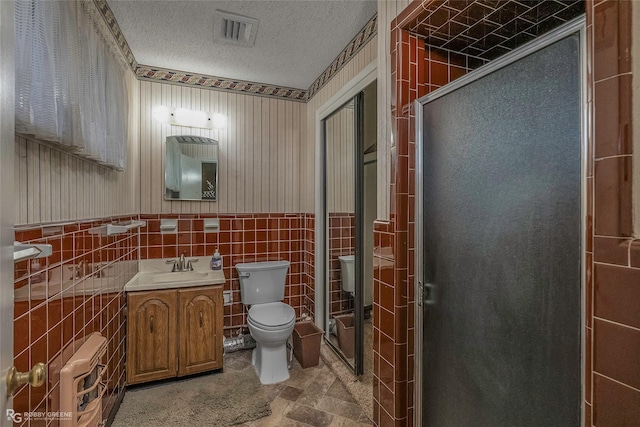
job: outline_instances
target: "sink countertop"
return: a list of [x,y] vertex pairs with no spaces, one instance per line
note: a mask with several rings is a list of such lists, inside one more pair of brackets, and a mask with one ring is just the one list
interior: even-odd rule
[[193,271],[183,272],[171,272],[172,265],[165,263],[165,259],[160,259],[144,260],[140,261],[140,272],[135,276],[125,285],[124,290],[128,292],[132,292],[148,290],[159,290],[198,286],[215,285],[222,285],[226,282],[223,270],[217,270],[215,271],[210,269],[210,257],[204,256],[200,257],[187,257],[186,260],[197,260],[197,262],[193,262]]

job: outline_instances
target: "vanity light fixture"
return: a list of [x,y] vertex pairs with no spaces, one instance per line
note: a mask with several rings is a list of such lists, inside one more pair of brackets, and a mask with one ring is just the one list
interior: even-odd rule
[[227,117],[224,115],[220,113],[214,113],[212,116],[212,124],[214,129],[226,129],[227,125]]
[[220,113],[210,113],[182,108],[173,108],[165,106],[156,106],[152,111],[152,117],[160,122],[180,126],[220,130],[226,128],[227,120],[226,116]]

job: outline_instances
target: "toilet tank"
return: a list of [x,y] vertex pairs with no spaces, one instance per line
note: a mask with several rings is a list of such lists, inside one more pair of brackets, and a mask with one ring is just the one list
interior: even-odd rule
[[264,262],[242,263],[236,264],[236,268],[238,272],[241,292],[242,304],[249,305],[280,301],[284,299],[286,275],[290,264],[290,261],[270,261]]
[[355,255],[347,255],[343,256],[338,256],[340,262],[341,268],[341,282],[342,290],[346,292],[353,293],[355,292]]

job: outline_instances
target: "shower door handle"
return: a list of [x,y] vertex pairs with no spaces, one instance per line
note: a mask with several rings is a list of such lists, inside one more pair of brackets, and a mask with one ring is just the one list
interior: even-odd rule
[[435,284],[431,283],[422,283],[422,281],[418,281],[417,290],[417,301],[419,306],[426,305],[435,305],[436,301],[435,300]]
[[431,283],[425,283],[424,286],[424,304],[427,305],[435,305],[436,301],[436,296],[435,291],[436,289],[435,284]]

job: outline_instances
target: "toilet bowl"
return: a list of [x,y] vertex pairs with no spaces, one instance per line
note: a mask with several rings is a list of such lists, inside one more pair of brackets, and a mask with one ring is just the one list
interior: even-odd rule
[[262,384],[271,384],[281,382],[289,378],[286,350],[286,343],[295,326],[295,312],[292,307],[283,303],[272,303],[253,305],[250,310],[247,321],[250,332],[256,341],[257,345],[252,354],[252,362]]
[[256,346],[252,354],[252,362],[262,384],[272,384],[287,380],[289,375],[286,352],[286,343],[294,328],[295,322],[295,312],[292,307],[282,302],[287,272],[289,265],[289,261],[271,261],[267,262],[245,263],[236,265],[240,281],[241,297],[243,304],[251,306],[248,312],[247,322],[251,335],[256,341]]

